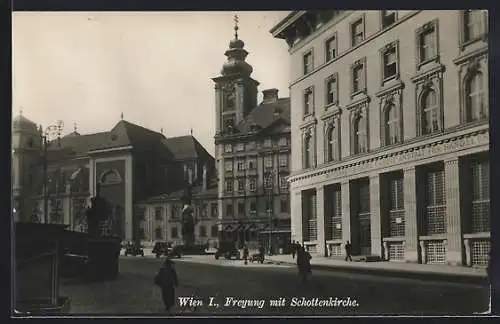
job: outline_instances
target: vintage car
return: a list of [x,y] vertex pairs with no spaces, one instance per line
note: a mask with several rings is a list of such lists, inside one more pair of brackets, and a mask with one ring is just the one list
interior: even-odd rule
[[183,251],[182,246],[177,245],[177,246],[170,247],[167,249],[167,253],[166,256],[170,258],[181,258]]
[[169,244],[166,242],[156,242],[153,248],[152,253],[155,254],[156,258],[160,258],[162,256],[167,256],[169,251]]
[[142,246],[135,244],[130,244],[125,247],[125,256],[131,255],[132,256],[136,256],[140,255],[140,256],[144,257],[144,251]]
[[215,259],[219,259],[219,257],[223,256],[224,258],[229,260],[230,259],[234,258],[238,260],[242,259],[241,258],[241,254],[239,250],[238,250],[233,242],[221,242],[215,254]]

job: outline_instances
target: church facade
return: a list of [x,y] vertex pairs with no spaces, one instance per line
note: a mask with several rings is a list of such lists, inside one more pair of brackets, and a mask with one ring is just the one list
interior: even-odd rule
[[291,114],[292,136],[292,172],[290,179],[292,222],[292,238],[301,241],[320,256],[339,257],[343,255],[346,242],[351,241],[354,255],[379,257],[386,260],[435,264],[486,265],[490,248],[489,131],[488,43],[487,12],[483,10],[453,10],[443,11],[401,10],[342,11],[294,11],[270,31],[275,37],[287,41],[291,58]]
[[[213,159],[192,136],[184,136],[167,138],[162,134],[123,120],[119,121],[110,131],[98,133],[81,135],[77,131],[49,142],[45,154],[43,148],[43,130],[33,131],[37,124],[23,120],[23,129],[20,129],[19,117],[14,122],[14,131],[18,131],[18,137],[14,136],[13,148],[13,167],[14,193],[18,192],[18,201],[22,201],[23,208],[19,210],[17,217],[18,221],[33,221],[66,224],[73,230],[87,231],[85,211],[96,192],[96,185],[100,185],[100,194],[108,202],[111,219],[109,223],[109,231],[119,236],[124,240],[130,241],[141,237],[142,211],[138,203],[150,197],[166,192],[178,190],[201,177],[203,166],[213,165]],[[195,147],[195,142],[199,147],[198,154],[193,156],[186,153],[186,147]],[[21,160],[26,161],[28,153],[33,161],[22,164]],[[45,160],[47,166],[45,175],[42,165]],[[30,135],[34,140],[25,141]],[[34,172],[26,174],[32,168]]]

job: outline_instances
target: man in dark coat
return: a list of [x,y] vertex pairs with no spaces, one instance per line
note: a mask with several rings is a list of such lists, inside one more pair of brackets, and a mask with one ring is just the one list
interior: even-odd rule
[[155,278],[155,284],[161,288],[163,302],[165,307],[165,311],[169,312],[171,308],[175,303],[175,288],[178,284],[178,280],[176,272],[174,267],[174,263],[170,259],[166,259]]
[[249,250],[247,245],[245,245],[243,250],[243,254],[244,264],[246,265],[248,264]]
[[306,283],[307,277],[311,272],[311,266],[310,261],[312,257],[311,256],[302,246],[299,246],[297,252],[297,264],[299,273],[304,283],[305,281]]
[[346,254],[345,261],[349,260],[352,261],[352,256],[351,258],[352,252],[352,246],[350,242],[348,240],[345,245],[345,250]]
[[291,245],[291,249],[292,259],[295,259],[295,256],[297,252],[297,243],[294,241],[292,241]]

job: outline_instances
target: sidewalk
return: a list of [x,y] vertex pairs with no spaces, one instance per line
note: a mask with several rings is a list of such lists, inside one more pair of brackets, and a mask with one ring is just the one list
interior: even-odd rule
[[[333,271],[345,272],[370,273],[381,276],[386,276],[403,277],[455,282],[480,283],[488,283],[486,269],[460,266],[419,264],[399,262],[380,261],[378,262],[348,262],[340,259],[321,257],[313,257],[311,260],[312,267],[318,269],[325,269]],[[266,256],[266,259],[276,264],[296,264],[296,259],[292,259],[292,255],[275,255],[271,256]]]

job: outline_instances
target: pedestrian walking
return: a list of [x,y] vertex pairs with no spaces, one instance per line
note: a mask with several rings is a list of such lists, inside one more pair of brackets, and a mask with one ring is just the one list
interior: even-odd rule
[[299,275],[304,283],[308,280],[307,279],[308,275],[312,273],[310,261],[312,257],[311,256],[303,247],[299,247],[297,251],[297,263]]
[[352,252],[352,247],[350,242],[348,240],[345,245],[345,250],[346,254],[345,261],[352,261],[352,256],[351,258]]
[[291,249],[292,259],[295,259],[295,256],[297,252],[297,243],[294,241],[292,241],[291,245]]
[[178,285],[178,280],[176,272],[174,267],[174,263],[170,259],[166,259],[155,278],[155,284],[161,288],[162,297],[166,312],[169,312],[171,308],[175,303],[175,289]]
[[263,246],[261,245],[259,248],[259,260],[261,264],[263,264],[265,256],[265,250]]
[[247,245],[245,245],[243,250],[243,254],[244,264],[246,265],[248,264],[249,250]]

